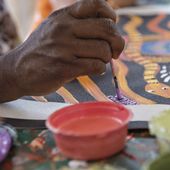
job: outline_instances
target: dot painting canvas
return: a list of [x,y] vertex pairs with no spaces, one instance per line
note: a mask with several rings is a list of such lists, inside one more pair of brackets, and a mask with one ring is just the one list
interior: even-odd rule
[[[170,15],[164,14],[159,15],[141,16],[119,16],[118,27],[126,42],[126,46],[119,60],[115,61],[115,65],[117,77],[122,96],[123,96],[124,100],[129,101],[124,104],[170,104]],[[55,92],[51,94],[45,96],[35,97],[23,97],[26,99],[30,99],[48,102],[46,101],[60,102],[73,103],[71,104],[87,101],[115,101],[115,92],[114,85],[112,82],[112,78],[111,69],[108,64],[105,74],[96,76],[87,76],[79,77],[71,82],[62,87]]]

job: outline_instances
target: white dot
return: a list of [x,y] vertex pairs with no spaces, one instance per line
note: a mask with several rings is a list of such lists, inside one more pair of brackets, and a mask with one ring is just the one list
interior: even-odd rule
[[3,145],[7,145],[9,143],[7,142],[9,141],[5,140],[3,141]]
[[163,69],[167,69],[167,66],[165,65],[162,66]]
[[165,78],[164,81],[166,83],[168,83],[170,80],[170,76],[169,76]]
[[167,72],[167,70],[161,70],[160,73],[162,74]]
[[167,72],[166,74],[162,74],[161,77],[162,78],[166,77],[168,74]]
[[6,154],[7,151],[6,148],[2,148],[1,151],[2,154]]

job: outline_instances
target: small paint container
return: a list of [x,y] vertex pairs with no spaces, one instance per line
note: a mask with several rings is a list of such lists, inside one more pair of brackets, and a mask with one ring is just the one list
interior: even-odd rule
[[57,145],[62,153],[69,158],[83,160],[96,160],[103,159],[119,152],[124,148],[126,141],[127,134],[128,128],[128,123],[132,118],[132,113],[123,106],[112,102],[88,102],[86,103],[82,103],[69,106],[59,110],[53,113],[48,119],[46,123],[47,127],[53,132]]
[[16,142],[17,138],[17,134],[16,130],[11,126],[3,123],[1,121],[0,124],[0,163],[6,158],[13,144]]

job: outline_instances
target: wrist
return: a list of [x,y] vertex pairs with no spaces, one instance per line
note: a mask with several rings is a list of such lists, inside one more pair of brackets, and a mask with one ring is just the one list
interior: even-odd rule
[[15,68],[16,63],[17,59],[17,56],[18,58],[20,54],[17,48],[13,50],[12,51],[5,55],[0,57],[0,102],[5,102],[9,101],[14,100],[22,96],[23,96],[22,90],[19,88],[18,83],[17,74]]

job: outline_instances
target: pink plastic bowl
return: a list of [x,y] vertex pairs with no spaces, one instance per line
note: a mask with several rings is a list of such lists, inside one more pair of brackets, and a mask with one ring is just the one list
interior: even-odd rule
[[[66,156],[73,159],[88,160],[96,160],[105,158],[117,153],[123,149],[125,145],[126,141],[128,127],[128,123],[132,117],[132,113],[123,106],[112,102],[87,102],[89,103],[84,103],[72,105],[59,110],[53,113],[48,119],[46,123],[47,127],[53,132],[57,145],[62,153]],[[96,131],[90,130],[85,133],[78,133],[73,131],[67,130],[63,130],[61,127],[65,124],[83,118],[87,118],[91,119],[96,117],[102,120],[106,119],[115,120],[119,122],[118,126],[105,129],[105,125],[101,131]],[[90,126],[87,121],[85,127],[85,128]]]

